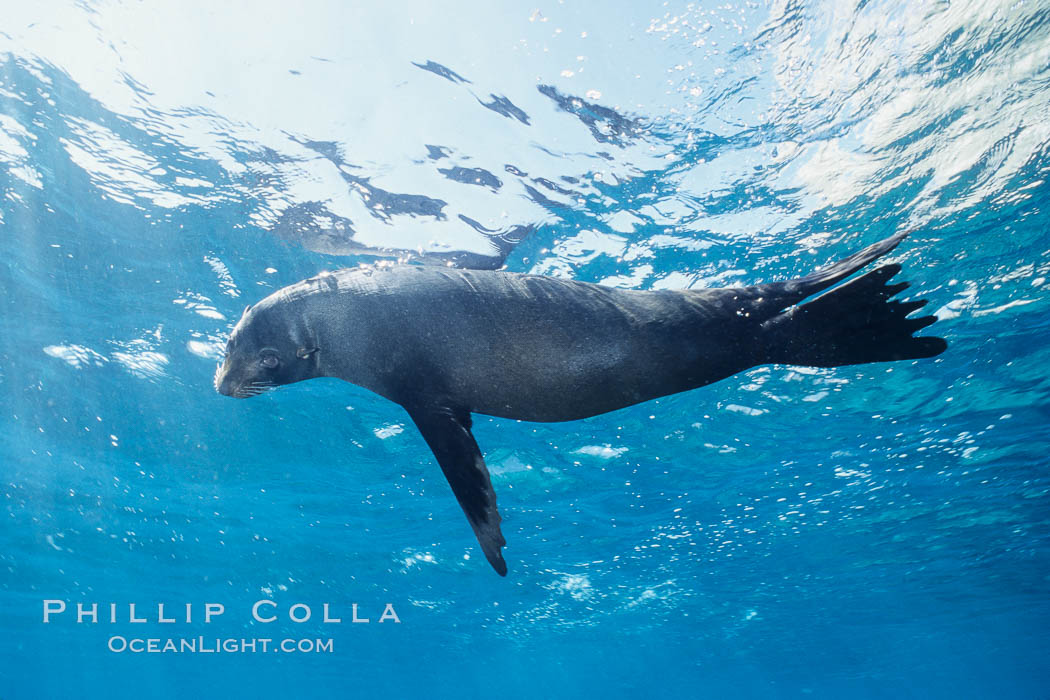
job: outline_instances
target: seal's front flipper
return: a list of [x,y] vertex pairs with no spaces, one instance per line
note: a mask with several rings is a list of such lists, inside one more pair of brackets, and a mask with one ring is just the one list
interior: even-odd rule
[[470,430],[471,420],[469,412],[448,407],[405,407],[434,454],[470,523],[488,561],[501,576],[507,575],[507,566],[500,551],[506,542],[500,530],[501,518],[497,510],[496,499],[488,471],[476,442]]

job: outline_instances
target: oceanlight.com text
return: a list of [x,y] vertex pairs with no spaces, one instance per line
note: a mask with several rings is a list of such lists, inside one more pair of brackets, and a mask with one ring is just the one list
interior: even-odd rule
[[164,638],[129,638],[116,635],[109,638],[107,646],[110,652],[135,654],[144,653],[221,653],[229,654],[246,653],[334,653],[333,639],[329,638],[274,639],[270,638],[211,638],[202,636],[194,637]]

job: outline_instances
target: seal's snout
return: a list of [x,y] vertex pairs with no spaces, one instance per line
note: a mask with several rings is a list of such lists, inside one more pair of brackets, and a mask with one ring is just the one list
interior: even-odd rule
[[224,361],[217,366],[213,381],[213,386],[218,393],[228,396],[232,396],[234,392],[233,388],[231,384],[227,370],[228,361]]
[[216,391],[223,395],[241,399],[256,396],[273,388],[276,384],[272,380],[258,376],[243,364],[233,361],[228,357],[223,363],[218,366],[213,382]]
[[255,394],[248,392],[245,388],[244,383],[236,380],[230,377],[229,373],[223,371],[225,367],[221,366],[217,372],[214,384],[216,391],[223,395],[238,398],[245,398]]
[[228,352],[217,366],[213,381],[213,386],[217,392],[226,396],[237,397],[239,386],[241,382],[235,380],[231,371],[231,361]]
[[216,391],[223,395],[233,397],[237,395],[237,392],[230,381],[224,381],[216,384]]

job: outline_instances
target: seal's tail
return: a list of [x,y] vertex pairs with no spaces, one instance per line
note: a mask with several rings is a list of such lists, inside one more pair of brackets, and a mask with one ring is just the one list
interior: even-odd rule
[[[946,349],[947,343],[939,337],[913,337],[914,333],[936,322],[934,315],[908,319],[909,314],[926,305],[926,300],[899,302],[890,299],[908,287],[907,283],[887,284],[901,270],[900,265],[890,263],[830,291],[807,303],[793,307],[761,324],[770,341],[767,362],[825,367],[830,367],[875,362],[924,358],[938,355]],[[836,273],[836,268],[856,271],[857,257],[882,246],[882,252],[867,258],[861,265],[894,248],[903,235],[882,242],[807,278],[793,281],[800,286],[822,289],[843,278]]]

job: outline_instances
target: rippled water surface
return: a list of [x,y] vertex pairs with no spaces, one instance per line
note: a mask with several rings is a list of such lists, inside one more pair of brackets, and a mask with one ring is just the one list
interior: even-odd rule
[[[0,16],[0,594],[0,697],[667,697],[1042,697],[1050,686],[1048,336],[1050,101],[1050,4],[1044,1],[564,3],[308,3],[4,3]],[[570,424],[533,424],[476,416],[475,429],[499,493],[511,575],[502,580],[489,569],[427,447],[400,407],[342,381],[309,381],[242,402],[215,394],[211,379],[227,335],[245,305],[319,270],[396,261],[530,272],[638,289],[724,286],[796,277],[902,229],[914,232],[891,257],[904,265],[911,298],[926,298],[950,349],[934,360],[825,369],[763,366],[708,387]],[[332,653],[193,654],[110,652],[111,637],[332,639]],[[100,605],[100,622],[77,624],[73,611],[42,624],[43,600]],[[156,603],[193,607],[193,622],[158,623]],[[251,623],[253,601],[277,601],[279,621]],[[292,603],[310,604],[314,617],[299,625],[286,619]],[[226,614],[204,625],[207,602],[224,603]],[[147,611],[148,623],[128,623],[128,603]],[[377,623],[388,602],[402,622]],[[343,624],[321,622],[324,602]]]

